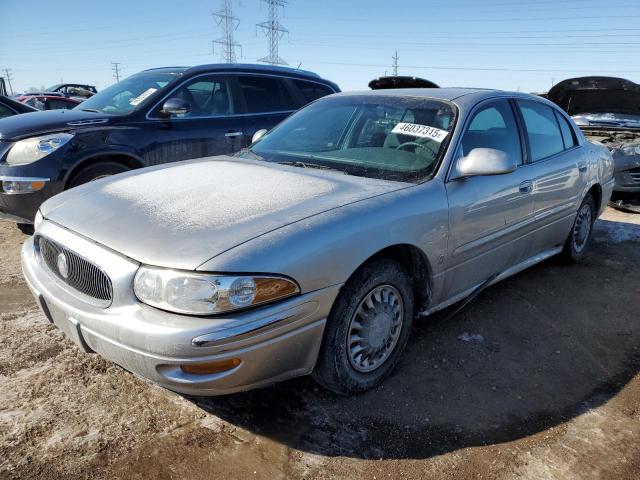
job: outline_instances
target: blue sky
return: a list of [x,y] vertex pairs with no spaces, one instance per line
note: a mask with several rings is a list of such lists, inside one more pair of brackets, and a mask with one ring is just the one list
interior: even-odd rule
[[[640,80],[640,0],[404,0],[395,2],[372,0],[291,0],[280,21],[291,33],[280,42],[280,55],[292,66],[314,71],[338,83],[343,90],[365,89],[369,79],[391,72],[392,56],[397,48],[399,59],[399,73],[429,78],[442,86],[474,86],[529,91],[546,91],[553,82],[573,76],[600,74]],[[91,83],[103,88],[113,83],[110,61],[120,61],[124,77],[148,67],[171,65],[189,65],[219,62],[219,55],[211,53],[211,41],[221,34],[210,13],[219,9],[220,0],[155,0],[92,0],[83,3],[34,0],[0,0],[0,69],[12,68],[14,78],[13,85],[16,90],[52,85],[61,81]],[[259,0],[234,0],[234,13],[241,21],[234,35],[242,47],[242,62],[252,63],[267,54],[267,41],[255,28],[256,23],[266,20],[268,8]]]

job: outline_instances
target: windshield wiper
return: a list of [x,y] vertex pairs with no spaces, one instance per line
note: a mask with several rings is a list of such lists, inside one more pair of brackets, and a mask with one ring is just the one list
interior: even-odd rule
[[286,162],[276,162],[284,165],[294,166],[302,168],[312,168],[326,170],[330,170],[339,171],[345,173],[343,170],[325,165],[318,164],[299,161],[290,161]]
[[101,113],[101,111],[96,109],[86,108],[81,109],[82,111],[98,113]]

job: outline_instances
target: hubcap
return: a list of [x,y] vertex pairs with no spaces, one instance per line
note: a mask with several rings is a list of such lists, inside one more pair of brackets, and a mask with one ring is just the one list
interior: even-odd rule
[[592,226],[592,213],[589,205],[584,205],[578,212],[574,225],[573,232],[573,245],[576,252],[580,253],[585,248]]
[[347,340],[347,346],[349,362],[354,369],[360,372],[370,372],[381,366],[388,358],[395,348],[403,326],[404,312],[402,298],[397,289],[389,285],[381,285],[370,291],[360,303],[349,324]]

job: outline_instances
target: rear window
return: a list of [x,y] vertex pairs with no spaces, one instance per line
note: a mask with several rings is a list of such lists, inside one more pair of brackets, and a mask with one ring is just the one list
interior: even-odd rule
[[309,103],[322,97],[335,93],[333,90],[326,86],[318,83],[308,81],[300,80],[293,80],[293,82],[300,91],[305,99],[307,103]]
[[569,149],[578,144],[573,130],[566,119],[561,115],[557,112],[554,112],[560,127],[565,149]]
[[564,150],[564,141],[554,111],[549,107],[538,102],[530,101],[518,100],[519,107],[522,114],[529,141],[531,152],[531,160],[535,162],[557,154]]
[[299,107],[288,91],[282,79],[276,77],[262,76],[247,76],[238,76],[238,82],[242,91],[248,113],[263,113],[287,111],[293,111]]
[[8,117],[9,116],[13,115],[13,111],[11,110],[7,107],[1,104],[0,105],[0,118]]

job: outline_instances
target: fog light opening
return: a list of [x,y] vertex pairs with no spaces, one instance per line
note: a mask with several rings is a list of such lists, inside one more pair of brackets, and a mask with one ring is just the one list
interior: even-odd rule
[[180,369],[185,373],[199,375],[204,375],[220,373],[228,371],[240,365],[241,361],[239,358],[231,358],[231,359],[195,364],[188,364],[180,365]]

